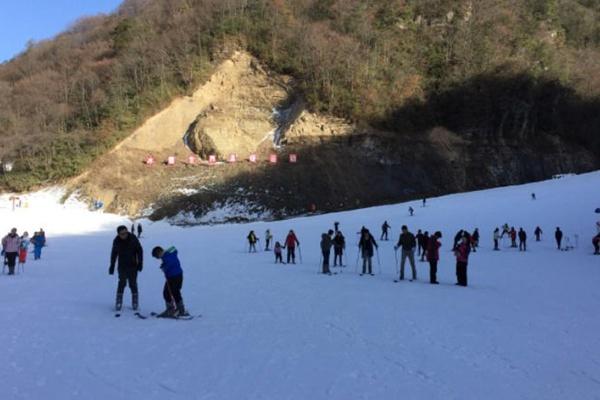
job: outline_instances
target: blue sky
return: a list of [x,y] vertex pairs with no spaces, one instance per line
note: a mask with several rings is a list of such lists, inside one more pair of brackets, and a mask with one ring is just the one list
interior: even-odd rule
[[64,30],[72,23],[81,17],[110,12],[116,9],[123,0],[0,0],[0,62],[10,59],[22,51],[30,39],[37,41],[52,37]]

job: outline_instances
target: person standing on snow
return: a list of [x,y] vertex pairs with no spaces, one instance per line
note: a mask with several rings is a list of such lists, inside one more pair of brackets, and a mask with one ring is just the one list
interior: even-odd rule
[[[141,223],[138,223],[137,230],[137,235],[138,239],[141,238],[143,230],[142,225]],[[133,234],[133,231],[132,232]]]
[[279,241],[277,241],[274,246],[275,262],[276,265],[279,261],[279,263],[283,264],[282,251],[282,247]]
[[290,262],[295,265],[295,252],[296,246],[299,246],[300,244],[293,230],[290,230],[287,236],[285,241],[284,248],[287,248],[287,261],[288,265]]
[[125,226],[119,226],[117,229],[117,235],[113,241],[110,260],[109,274],[114,275],[115,265],[118,259],[118,285],[115,306],[116,311],[121,311],[124,289],[128,285],[132,294],[132,309],[137,310],[139,305],[139,301],[137,281],[137,274],[143,270],[143,250],[139,241],[134,234],[129,232]]
[[526,245],[527,235],[523,228],[520,228],[518,233],[519,241],[519,251],[526,251]]
[[322,273],[325,274],[331,275],[331,272],[329,268],[329,264],[331,247],[333,246],[333,242],[330,235],[334,232],[328,231],[332,233],[323,233],[320,245],[321,246],[322,256],[323,261],[322,264]]
[[252,252],[256,253],[256,243],[257,243],[259,239],[256,236],[253,230],[251,230],[248,235],[247,238],[249,245],[249,252],[252,253]]
[[441,232],[437,230],[429,239],[426,252],[427,260],[430,265],[430,284],[440,284],[437,280],[437,267],[439,260],[439,248],[442,246],[439,240],[442,236]]
[[[388,232],[391,227],[386,220],[382,226],[382,233],[380,239],[380,240],[384,241],[383,240],[387,241],[388,239]],[[361,231],[362,233],[362,228]]]
[[595,255],[599,255],[600,253],[600,233],[599,233],[593,238],[592,242],[594,247],[594,253]]
[[265,232],[265,251],[270,251],[270,245],[273,238],[273,236],[270,231],[270,229],[267,229]]
[[424,236],[420,228],[415,236],[418,245],[417,254],[419,257],[426,250],[424,246],[423,238]]
[[189,316],[185,308],[181,292],[183,281],[183,271],[178,256],[178,252],[175,247],[171,247],[165,251],[159,245],[152,250],[152,256],[163,261],[160,268],[164,273],[166,280],[163,290],[163,298],[167,308],[157,317],[170,318]]
[[479,242],[480,236],[478,228],[475,228],[475,229],[472,235],[471,236],[471,243],[473,252],[475,252],[479,245]]
[[30,244],[30,240],[28,232],[24,232],[24,233],[21,238],[21,240],[18,259],[19,259],[19,265],[25,266],[24,265],[26,264],[28,252]]
[[31,240],[34,246],[34,260],[40,260],[41,258],[42,250],[45,245],[45,237],[39,232],[35,232],[34,235]]
[[17,229],[13,228],[7,236],[2,239],[2,246],[7,266],[9,271],[8,275],[14,275],[15,271],[16,262],[19,252],[21,244],[21,239],[17,233]]
[[543,232],[541,228],[538,226],[537,226],[534,232],[535,237],[537,242],[541,241],[541,236]]
[[555,238],[558,250],[561,250],[561,245],[563,236],[563,232],[561,231],[559,227],[557,227],[555,233]]
[[408,258],[411,266],[412,272],[412,277],[411,282],[417,279],[417,276],[414,258],[414,254],[416,246],[416,241],[415,237],[408,229],[405,224],[401,229],[402,232],[396,245],[395,250],[401,247],[401,258],[400,273],[399,280],[404,280],[404,270],[406,259]]
[[363,258],[363,264],[361,276],[367,274],[373,276],[372,269],[372,259],[374,255],[374,249],[379,248],[374,238],[366,228],[362,233],[358,246]]
[[421,247],[422,245],[422,249],[420,261],[423,262],[425,261],[426,253],[428,246],[428,245],[430,238],[429,233],[427,230],[423,235],[421,241],[422,239]]
[[511,227],[510,234],[511,243],[511,247],[516,248],[517,246],[516,240],[517,238],[517,232],[515,228],[513,227]]
[[410,207],[409,205],[409,210],[408,208],[410,216],[413,216],[414,214],[414,210],[411,205]]
[[467,272],[468,260],[470,252],[470,246],[469,242],[468,237],[464,236],[455,251],[456,261],[457,259],[456,270],[457,281],[456,285],[466,287],[468,279],[467,278]]
[[497,226],[493,233],[494,247],[494,251],[499,251],[499,241],[501,237],[499,228]]
[[334,267],[338,265],[338,258],[339,260],[339,265],[344,268],[343,259],[343,253],[345,249],[345,238],[342,233],[342,232],[338,230],[335,235],[333,240],[334,252]]

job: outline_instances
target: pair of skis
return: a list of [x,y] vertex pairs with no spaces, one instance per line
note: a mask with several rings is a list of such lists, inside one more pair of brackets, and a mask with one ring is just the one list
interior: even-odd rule
[[[195,318],[196,317],[192,315],[178,316],[160,316],[160,314],[155,312],[151,312],[149,316],[148,315],[144,315],[139,312],[135,312],[134,315],[135,316],[140,319],[144,320],[149,318],[150,317],[158,318],[163,319],[187,320],[191,320]],[[122,314],[120,311],[115,313],[115,318],[120,318]],[[202,315],[198,315],[199,318]]]

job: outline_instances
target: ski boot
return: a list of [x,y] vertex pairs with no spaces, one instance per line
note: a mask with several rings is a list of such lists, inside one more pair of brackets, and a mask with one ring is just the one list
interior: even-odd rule
[[177,303],[176,317],[185,317],[189,316],[189,314],[185,309],[185,307],[183,301],[181,301]]
[[138,311],[139,305],[139,300],[138,293],[134,293],[133,295],[132,293],[132,308],[134,311]]
[[117,293],[115,305],[115,311],[121,311],[122,307],[123,294],[121,293]]
[[174,306],[171,302],[166,302],[166,310],[161,313],[157,315],[157,318],[175,318],[176,316],[176,310]]

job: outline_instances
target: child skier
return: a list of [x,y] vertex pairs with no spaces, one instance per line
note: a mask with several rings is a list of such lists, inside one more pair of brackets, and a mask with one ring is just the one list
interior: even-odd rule
[[276,265],[278,262],[283,264],[282,251],[282,247],[280,243],[280,242],[277,241],[275,244],[274,248],[275,260]]
[[23,236],[21,238],[21,242],[19,252],[19,266],[24,266],[26,262],[30,241],[28,232],[24,232]]
[[258,241],[259,240],[253,230],[252,229],[247,237],[247,238],[249,245],[249,252],[256,252],[256,244]]
[[165,301],[166,307],[165,311],[156,316],[162,318],[176,318],[185,316],[189,316],[185,309],[181,293],[183,281],[183,271],[178,256],[178,252],[175,247],[171,247],[165,251],[162,247],[157,246],[152,251],[152,256],[157,259],[161,259],[162,263],[160,267],[164,272],[166,280],[163,290],[163,297]]

